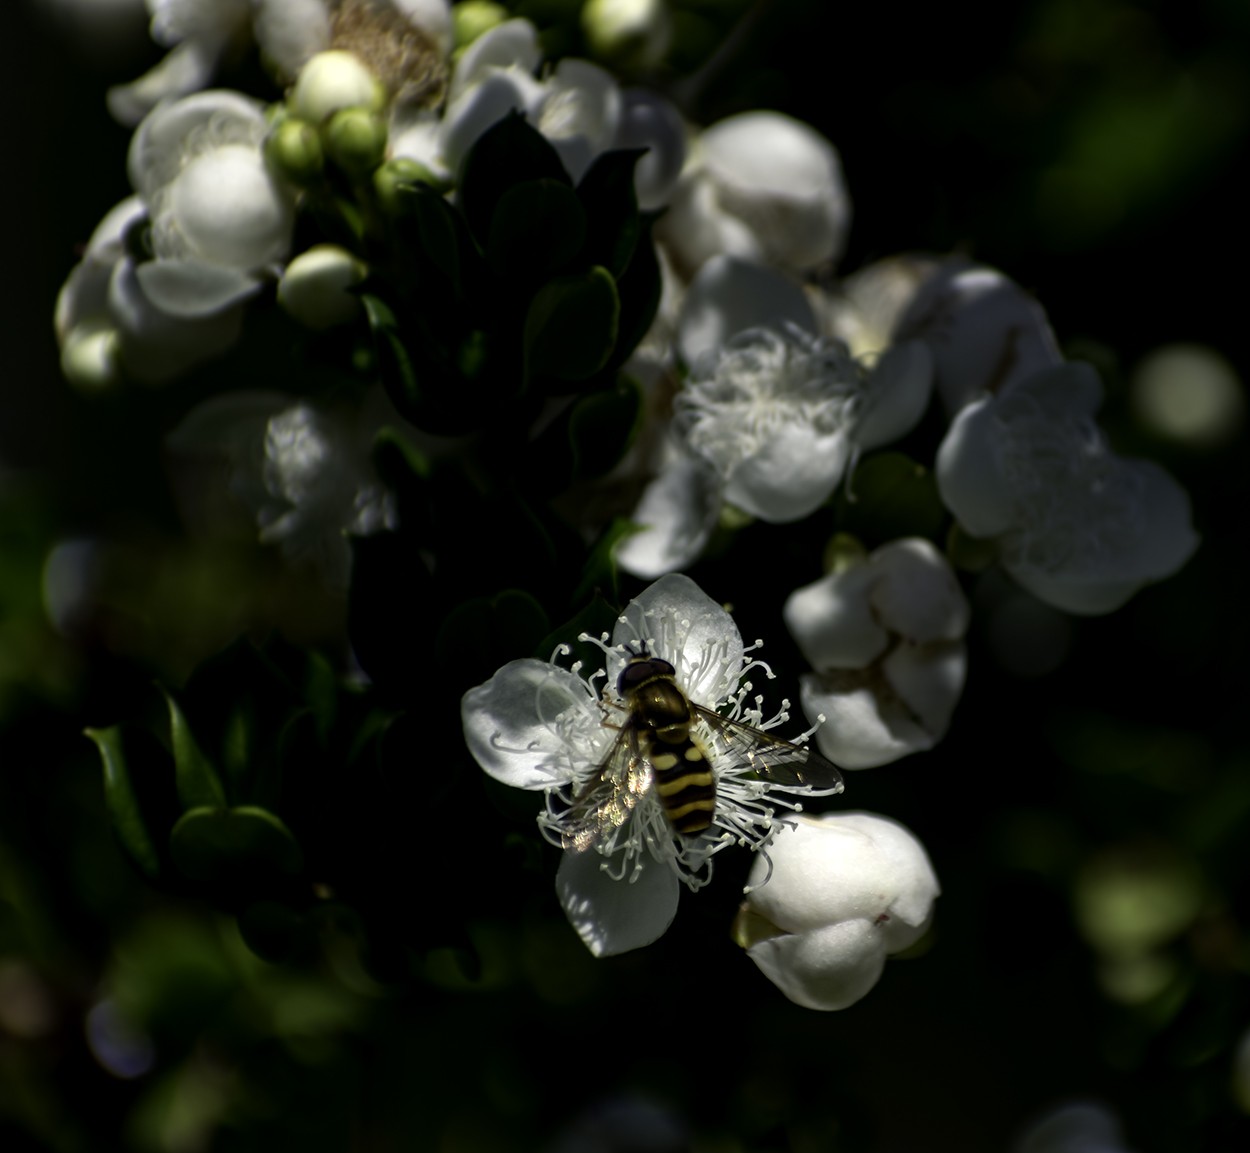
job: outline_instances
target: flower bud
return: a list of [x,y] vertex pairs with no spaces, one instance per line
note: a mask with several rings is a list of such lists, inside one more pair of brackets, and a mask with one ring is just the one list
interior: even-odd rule
[[314,330],[322,330],[352,321],[360,311],[360,300],[350,291],[362,282],[367,274],[367,266],[345,249],[329,244],[315,246],[292,260],[283,273],[277,289],[278,302],[296,321]]
[[827,1010],[843,1009],[863,997],[879,979],[887,955],[909,948],[924,934],[931,920],[933,903],[940,887],[922,845],[906,828],[892,821],[869,813],[840,813],[814,817],[800,816],[781,829],[767,851],[753,862],[745,899],[734,925],[734,938],[757,966],[792,1002],[807,1008]]
[[310,185],[320,178],[324,165],[324,154],[319,133],[315,127],[307,121],[294,117],[289,117],[282,120],[275,128],[266,142],[266,157],[275,170],[292,183],[301,187]]
[[601,59],[641,67],[650,67],[659,63],[671,42],[671,24],[664,0],[588,0],[581,12],[582,29],[594,54]]
[[385,106],[386,94],[381,84],[364,63],[354,53],[334,50],[316,54],[302,69],[291,95],[292,108],[297,116],[319,125],[340,110],[351,108],[362,108],[380,112]]
[[428,167],[418,161],[405,157],[396,157],[387,161],[375,170],[373,177],[374,190],[384,211],[393,216],[403,211],[402,188],[416,184],[426,184],[442,192],[446,185]]
[[326,151],[335,164],[350,176],[359,177],[367,175],[380,165],[385,155],[387,136],[386,124],[380,115],[365,108],[356,107],[341,110],[333,114],[323,130],[323,137]]
[[104,389],[116,383],[120,374],[117,354],[119,337],[115,329],[100,325],[79,325],[67,334],[61,350],[61,368],[67,380],[75,386],[87,391]]
[[486,32],[510,19],[510,15],[504,7],[489,0],[466,0],[462,3],[456,4],[452,11],[455,47],[457,51],[464,49]]

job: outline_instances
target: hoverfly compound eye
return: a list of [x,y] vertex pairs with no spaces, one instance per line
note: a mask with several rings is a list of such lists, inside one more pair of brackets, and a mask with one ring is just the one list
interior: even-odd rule
[[629,689],[634,689],[657,676],[672,676],[675,672],[674,667],[668,662],[661,659],[644,655],[635,655],[619,674],[617,685],[618,690],[623,696]]

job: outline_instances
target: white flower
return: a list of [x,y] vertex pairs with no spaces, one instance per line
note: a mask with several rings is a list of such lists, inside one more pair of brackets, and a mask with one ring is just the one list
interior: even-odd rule
[[293,193],[274,178],[264,159],[262,145],[268,129],[262,104],[238,93],[223,90],[203,92],[155,109],[136,130],[129,150],[128,167],[132,182],[150,211],[152,244],[156,257],[139,276],[154,303],[175,315],[201,315],[247,296],[259,286],[259,276],[287,256],[294,220]]
[[1044,310],[1035,299],[997,270],[953,259],[938,267],[918,288],[895,326],[894,340],[925,340],[933,352],[935,384],[947,410],[952,416],[986,392],[1002,394],[1039,371],[1063,362]]
[[798,816],[775,837],[766,860],[753,862],[747,894],[735,925],[735,938],[756,965],[788,999],[807,1009],[842,1010],[864,996],[879,979],[887,956],[912,946],[928,928],[940,886],[921,843],[898,823],[873,814],[851,812],[814,817]]
[[1102,386],[1090,365],[1070,363],[1034,374],[997,396],[987,396],[965,407],[955,419],[938,452],[936,474],[941,498],[970,536],[996,540],[1003,567],[1018,583],[1044,601],[1071,613],[1100,614],[1117,609],[1145,584],[1175,574],[1197,547],[1188,496],[1172,477],[1153,462],[1121,459],[1111,451],[1093,417],[1102,399]]
[[667,204],[681,174],[686,154],[686,131],[680,115],[672,103],[655,93],[639,88],[625,89],[621,94],[621,109],[613,149],[647,149],[635,168],[635,188],[642,211],[652,211]]
[[816,338],[813,312],[800,288],[768,268],[721,256],[707,262],[690,286],[683,304],[677,344],[693,368],[675,399],[670,444],[632,519],[647,528],[621,542],[616,557],[626,570],[645,578],[683,566],[699,554],[726,503],[773,524],[804,518],[828,499],[857,454],[903,436],[920,418],[929,400],[929,354],[917,341],[885,350],[871,367],[852,359],[840,340]]
[[[530,658],[511,662],[463,698],[462,719],[469,750],[488,774],[510,786],[546,792],[548,809],[539,819],[545,835],[559,845],[569,838],[568,808],[596,778],[628,718],[616,682],[632,653],[646,652],[673,665],[676,681],[691,702],[758,728],[770,728],[787,718],[785,711],[765,720],[745,674],[768,667],[750,659],[733,619],[685,576],[673,574],[656,582],[630,603],[618,621],[609,644],[601,637],[606,666],[583,678],[578,663],[571,670]],[[620,823],[582,851],[567,848],[557,875],[557,892],[570,921],[593,953],[606,956],[644,946],[662,935],[674,916],[681,883],[695,890],[710,879],[713,854],[734,843],[759,850],[769,842],[784,812],[798,807],[792,796],[834,791],[762,782],[744,758],[726,749],[701,719],[695,725],[715,776],[716,806],[710,829],[690,836],[676,833],[655,790],[648,787]]]
[[388,419],[391,409],[378,390],[358,409],[322,409],[282,393],[230,393],[209,400],[192,411],[169,437],[169,445],[179,456],[223,456],[230,467],[229,487],[255,517],[261,543],[278,544],[291,562],[315,568],[330,588],[346,589],[351,561],[346,534],[364,536],[397,526],[395,500],[374,472],[368,453],[376,432]]
[[474,143],[489,128],[512,111],[520,111],[552,144],[575,184],[599,154],[614,146],[622,109],[621,93],[612,75],[592,63],[574,58],[563,58],[543,81],[534,76],[541,59],[535,27],[524,19],[513,19],[491,28],[468,47],[458,63],[450,83],[446,112],[437,134],[439,153],[432,156],[421,150],[430,144],[426,118],[406,127],[414,133],[410,139],[403,127],[398,134],[402,143],[392,147],[392,154],[413,158],[435,171],[457,172]]
[[164,382],[227,350],[238,337],[242,322],[242,304],[228,305],[206,316],[172,316],[153,305],[139,284],[136,261],[125,252],[125,239],[129,230],[142,224],[146,214],[141,198],[131,197],[110,210],[93,234],[80,263],[72,270],[59,295],[55,313],[55,328],[61,351],[62,368],[70,382],[87,387],[103,387],[114,383],[124,374],[144,383]]
[[890,542],[863,559],[791,594],[784,608],[785,621],[801,650],[817,672],[802,677],[802,702],[805,715],[827,717],[815,737],[822,752],[845,768],[875,767],[932,747],[944,735],[964,684],[967,653],[962,639],[969,622],[969,607],[954,574],[943,556],[926,539],[910,538]]
[[824,137],[799,121],[775,112],[753,112],[736,115],[705,129],[694,144],[668,212],[657,227],[657,236],[669,249],[679,270],[689,278],[712,256],[727,255],[758,261],[798,273],[835,260],[841,253],[850,218],[850,204],[836,151]]

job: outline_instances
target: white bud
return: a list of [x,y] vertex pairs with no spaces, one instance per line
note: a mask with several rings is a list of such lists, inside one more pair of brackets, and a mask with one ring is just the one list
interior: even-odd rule
[[381,84],[364,63],[354,53],[332,50],[316,54],[302,69],[291,96],[292,109],[299,117],[318,125],[338,111],[346,108],[365,107],[379,112],[386,104],[385,92]]
[[367,266],[345,249],[327,244],[314,246],[291,261],[280,279],[277,291],[278,302],[296,321],[312,329],[320,330],[351,322],[360,312],[360,300],[350,291],[365,279]]
[[906,828],[890,820],[868,813],[843,813],[812,817],[801,816],[781,829],[767,851],[768,861],[760,853],[752,867],[745,899],[735,925],[735,938],[759,968],[789,999],[806,1008],[829,1010],[845,1008],[865,995],[879,978],[887,955],[910,947],[923,935],[932,918],[932,904],[941,889],[922,845]]
[[85,324],[72,329],[65,338],[61,351],[61,368],[67,380],[72,384],[85,390],[99,390],[116,383],[120,374],[118,363],[118,332],[110,326]]

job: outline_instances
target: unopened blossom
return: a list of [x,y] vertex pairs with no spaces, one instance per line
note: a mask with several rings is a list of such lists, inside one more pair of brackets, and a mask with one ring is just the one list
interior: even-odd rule
[[815,672],[803,675],[801,697],[806,716],[827,718],[815,736],[822,753],[846,768],[864,768],[889,763],[911,753],[929,749],[945,734],[965,680],[966,650],[963,639],[969,623],[969,607],[950,565],[931,543],[918,537],[894,541],[790,595],[784,607],[785,623]]
[[922,340],[930,347],[934,361],[935,385],[949,414],[953,415],[985,393],[1004,394],[1031,375],[1061,363],[1062,358],[1044,310],[1033,297],[999,271],[962,260],[949,260],[932,270],[930,275],[919,285],[894,325],[894,340]]
[[666,0],[588,0],[582,7],[580,22],[593,53],[599,58],[624,64],[636,69],[654,68],[660,63],[672,40],[672,21]]
[[657,227],[657,234],[683,275],[690,278],[710,257],[727,254],[798,273],[835,261],[842,251],[850,217],[850,204],[836,151],[824,137],[802,122],[776,112],[749,112],[730,117],[707,128],[694,141],[669,210]]
[[1198,547],[1187,494],[1167,472],[1153,462],[1121,458],[1111,450],[1094,416],[1102,400],[1102,386],[1094,370],[1087,364],[1068,363],[1033,374],[997,396],[984,396],[959,412],[937,454],[936,478],[943,501],[969,536],[995,542],[1003,568],[1022,586],[1047,603],[1074,614],[1099,614],[1115,610],[1146,584],[1173,575]]
[[315,569],[330,588],[346,589],[351,560],[347,535],[365,536],[397,526],[394,498],[378,477],[368,455],[374,436],[391,411],[383,398],[371,396],[358,408],[324,408],[282,393],[226,393],[196,407],[170,436],[168,444],[178,458],[216,457],[227,463],[229,488],[255,519],[261,543],[278,545],[290,562]]
[[798,816],[779,832],[769,849],[768,859],[753,862],[745,899],[735,924],[735,938],[763,974],[789,999],[802,1007],[820,1010],[844,1009],[862,998],[880,979],[887,956],[911,947],[927,930],[940,887],[922,844],[905,828],[894,821],[867,812]]
[[632,518],[645,529],[622,542],[616,556],[626,570],[644,577],[681,567],[700,553],[726,504],[771,523],[786,523],[804,518],[829,499],[857,454],[901,437],[921,418],[929,399],[929,356],[918,342],[886,349],[872,364],[854,360],[841,340],[815,336],[816,319],[802,289],[769,268],[720,256],[703,265],[684,298],[676,344],[691,369],[674,400],[668,444]]
[[279,305],[298,322],[314,330],[326,329],[350,322],[361,314],[362,308],[359,296],[354,290],[362,283],[368,272],[367,266],[353,254],[336,245],[323,244],[312,247],[291,260],[284,270],[278,284],[277,297]]
[[1071,1100],[1055,1106],[1030,1122],[1010,1146],[1009,1153],[1133,1153],[1126,1142],[1122,1124],[1114,1112],[1103,1103],[1093,1100]]
[[[574,799],[595,782],[628,716],[616,682],[632,654],[644,652],[673,665],[677,683],[691,703],[766,730],[786,719],[785,704],[776,716],[765,718],[747,675],[770,675],[766,666],[752,659],[731,616],[685,576],[674,573],[654,583],[624,609],[607,644],[603,637],[604,667],[585,675],[579,663],[570,668],[534,659],[515,660],[463,697],[462,718],[468,748],[489,776],[514,787],[545,792],[548,801],[539,826],[556,845],[574,842],[565,818]],[[834,789],[766,783],[751,769],[749,760],[724,747],[702,719],[695,722],[715,778],[716,806],[711,826],[699,834],[677,834],[654,788],[646,788],[616,826],[592,843],[566,848],[556,879],[557,894],[569,920],[593,954],[610,955],[641,947],[661,936],[675,915],[681,884],[695,890],[710,879],[713,855],[731,844],[762,850],[800,797]]]

